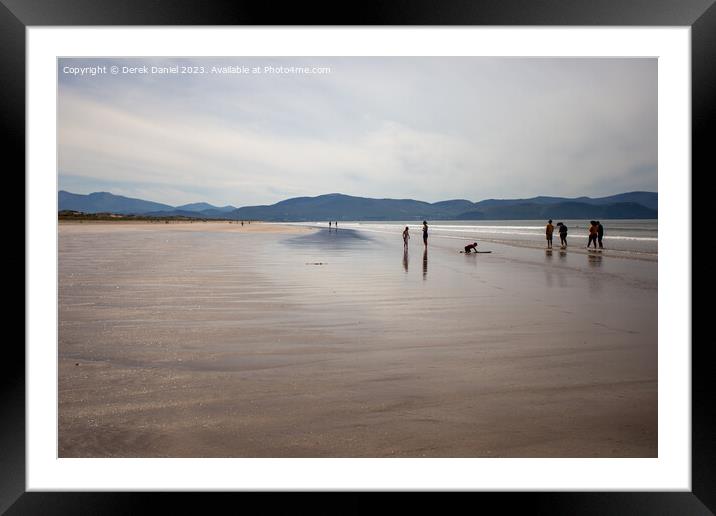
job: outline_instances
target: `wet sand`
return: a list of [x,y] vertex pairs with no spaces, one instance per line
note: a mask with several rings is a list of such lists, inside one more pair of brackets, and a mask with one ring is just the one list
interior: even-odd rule
[[414,235],[406,256],[401,237],[261,224],[196,223],[154,224],[59,224],[59,457],[657,457],[657,262],[485,244],[493,254],[461,255],[454,240],[432,239],[426,255],[419,235]]

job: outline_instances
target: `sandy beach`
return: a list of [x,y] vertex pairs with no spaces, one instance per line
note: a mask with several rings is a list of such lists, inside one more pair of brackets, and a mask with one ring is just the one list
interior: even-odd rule
[[419,234],[415,234],[405,255],[401,236],[259,223],[112,223],[60,223],[59,228],[59,457],[657,457],[657,262],[489,243],[491,254],[463,255],[458,241],[433,238],[426,253]]

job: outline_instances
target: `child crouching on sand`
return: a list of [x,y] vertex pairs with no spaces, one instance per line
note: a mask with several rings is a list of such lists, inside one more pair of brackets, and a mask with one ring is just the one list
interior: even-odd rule
[[477,252],[476,248],[478,244],[476,243],[478,242],[472,242],[474,243],[465,246],[464,248],[464,252],[469,254],[469,253],[473,251]]

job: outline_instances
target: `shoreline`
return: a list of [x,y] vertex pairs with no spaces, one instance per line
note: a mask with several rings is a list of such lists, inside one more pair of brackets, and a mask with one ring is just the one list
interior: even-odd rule
[[[589,256],[592,252],[605,257],[653,262],[658,262],[658,254],[638,251],[626,251],[607,248],[589,250],[586,246],[568,245],[566,249],[561,249],[559,245],[555,244],[550,251],[555,252],[565,252],[576,253]],[[502,239],[487,239],[483,238],[482,241],[513,247],[549,251],[547,247],[531,241],[522,241]]]
[[[431,231],[431,242],[439,241],[444,242],[450,241],[461,242],[455,246],[461,248],[466,244],[476,240],[479,244],[490,243],[521,249],[530,249],[548,251],[544,237],[535,234],[535,238],[506,238],[485,236],[478,233],[462,235],[452,234],[443,231],[445,226],[435,224],[432,228],[438,228],[438,231]],[[570,243],[566,249],[560,249],[559,241],[556,237],[551,251],[557,252],[587,255],[594,255],[631,260],[658,262],[658,248],[656,251],[616,248],[610,246],[610,237],[605,239],[606,248],[590,250],[586,246],[586,237],[571,235]],[[388,230],[381,220],[376,227],[370,222],[345,222],[346,226],[339,228],[343,230],[350,230],[370,234],[392,235],[397,238],[402,230],[398,231],[398,227],[393,231]],[[330,229],[322,224],[310,223],[287,223],[301,227],[311,227],[315,229]],[[419,226],[412,225],[411,230],[419,230]],[[460,226],[449,226],[455,228]]]
[[313,230],[313,228],[276,223],[258,222],[246,223],[242,225],[240,221],[185,221],[181,220],[171,221],[153,221],[119,220],[114,221],[106,220],[59,220],[58,228],[102,226],[109,228],[128,228],[135,227],[139,229],[175,229],[216,232],[221,231],[230,231],[238,233],[284,233],[288,234],[299,233],[305,233]]
[[[328,229],[332,231],[337,230],[316,223],[290,222],[277,222],[255,221],[241,225],[241,221],[197,220],[192,221],[186,220],[98,220],[87,219],[79,220],[60,219],[57,226],[89,225],[156,226],[162,225],[175,227],[188,225],[197,229],[213,229],[217,226],[229,226],[235,230],[237,225],[241,230],[254,232],[263,231],[294,233],[299,228],[304,231],[308,229],[316,231]],[[565,249],[561,249],[559,244],[554,243],[552,252],[566,252],[587,255],[591,253],[607,257],[654,262],[658,262],[658,253],[634,250],[628,250],[614,249],[607,247],[597,250],[591,250],[583,246],[572,244]],[[517,248],[549,251],[543,241],[520,239],[481,237],[477,238],[478,243],[487,242]],[[458,237],[432,234],[431,239],[452,239],[467,242],[475,237]],[[339,227],[338,231],[347,231],[370,232],[375,230],[369,228]],[[383,234],[390,234],[384,231],[375,231]],[[572,237],[573,242],[579,237]],[[355,223],[352,221],[345,224]]]

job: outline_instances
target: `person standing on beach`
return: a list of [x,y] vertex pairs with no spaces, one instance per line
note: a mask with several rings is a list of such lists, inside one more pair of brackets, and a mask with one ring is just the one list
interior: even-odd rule
[[329,221],[329,232],[332,226],[332,221]]
[[554,227],[552,224],[552,220],[551,218],[546,226],[546,234],[547,246],[550,250],[552,247],[553,235]]
[[589,248],[590,247],[593,242],[595,250],[597,247],[597,240],[598,230],[596,221],[592,220],[591,222],[590,220],[589,234],[589,238],[587,248]]
[[423,224],[423,238],[424,244],[427,248],[428,236],[428,226],[426,221],[424,219]]
[[567,247],[567,236],[568,230],[567,226],[562,223],[563,222],[559,222],[558,221],[557,226],[559,229],[559,233],[561,245],[562,250],[563,249]]
[[604,229],[600,221],[596,221],[597,227],[597,234],[598,244],[600,249],[603,248],[603,242],[602,242],[604,234]]
[[405,249],[407,252],[408,246],[408,241],[410,237],[409,234],[409,230],[408,226],[406,226],[403,232],[404,247],[404,251]]

